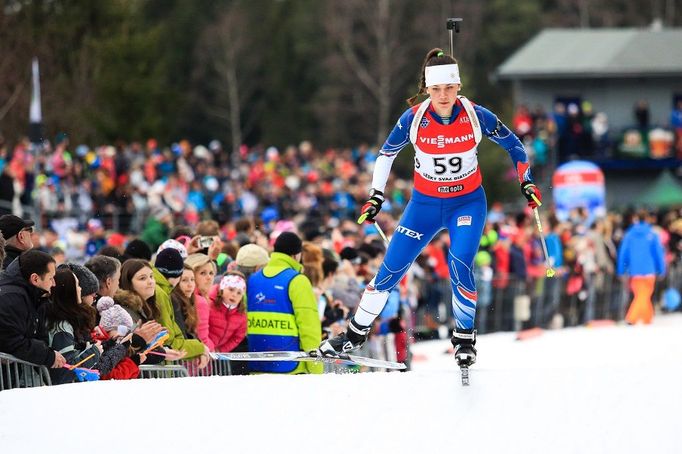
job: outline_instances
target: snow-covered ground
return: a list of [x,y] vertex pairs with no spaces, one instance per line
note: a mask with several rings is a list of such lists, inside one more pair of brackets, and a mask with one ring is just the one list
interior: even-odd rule
[[565,329],[520,342],[509,332],[478,337],[479,361],[471,371],[472,386],[462,388],[453,359],[445,353],[448,341],[424,342],[413,347],[418,359],[412,372],[345,375],[220,377],[90,383],[0,392],[0,453],[216,453],[470,453],[682,453],[682,315],[658,316],[652,326]]

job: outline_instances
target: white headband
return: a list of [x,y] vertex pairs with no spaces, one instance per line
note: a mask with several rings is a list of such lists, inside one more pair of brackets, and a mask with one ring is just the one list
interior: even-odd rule
[[235,288],[245,292],[246,288],[246,284],[244,279],[240,276],[236,275],[227,275],[222,278],[220,282],[219,289],[222,290],[226,288]]
[[456,64],[448,64],[446,65],[427,66],[425,69],[425,86],[428,87],[435,85],[446,84],[461,84],[460,79],[458,65]]

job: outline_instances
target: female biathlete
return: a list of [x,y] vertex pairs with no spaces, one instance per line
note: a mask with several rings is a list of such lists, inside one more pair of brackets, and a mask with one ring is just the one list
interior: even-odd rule
[[[453,293],[452,307],[456,324],[452,339],[457,365],[468,367],[476,361],[476,333],[474,329],[477,295],[473,271],[473,263],[486,220],[487,207],[477,155],[477,146],[484,135],[509,153],[517,172],[522,192],[531,208],[536,208],[542,201],[540,190],[533,184],[526,152],[520,140],[490,111],[457,94],[461,88],[458,64],[453,57],[436,48],[428,52],[422,66],[418,94],[408,100],[411,107],[403,113],[380,151],[375,165],[369,198],[362,208],[360,219],[373,223],[384,201],[384,190],[393,161],[402,148],[410,141],[415,149],[414,170],[414,187],[411,198],[394,233],[379,271],[366,287],[359,305],[345,332],[320,344],[319,353],[328,356],[356,350],[367,340],[372,323],[381,312],[391,291],[399,282],[415,259],[436,234],[444,228],[448,229],[451,242],[448,258],[449,271]],[[420,104],[413,105],[420,94],[428,94],[428,98]]]

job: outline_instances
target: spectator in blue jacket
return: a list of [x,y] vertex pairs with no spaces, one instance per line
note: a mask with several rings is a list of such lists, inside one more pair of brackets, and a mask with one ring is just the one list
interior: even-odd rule
[[621,277],[630,276],[629,283],[634,296],[626,316],[626,321],[630,324],[634,324],[641,320],[646,324],[652,323],[654,312],[651,298],[654,290],[656,275],[663,276],[665,272],[664,252],[661,240],[648,221],[648,216],[645,211],[641,211],[635,216],[633,225],[627,231],[619,248],[618,254],[617,273]]

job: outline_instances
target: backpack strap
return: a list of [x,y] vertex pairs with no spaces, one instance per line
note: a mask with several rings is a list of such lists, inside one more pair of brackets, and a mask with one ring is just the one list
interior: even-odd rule
[[431,103],[430,97],[423,101],[417,110],[411,124],[410,129],[410,140],[413,144],[416,143],[418,130],[420,124],[422,119],[425,112],[428,108]]
[[458,97],[469,118],[471,124],[473,128],[474,136],[476,144],[480,143],[482,137],[482,133],[481,126],[475,111],[472,103],[463,95],[459,95]]

